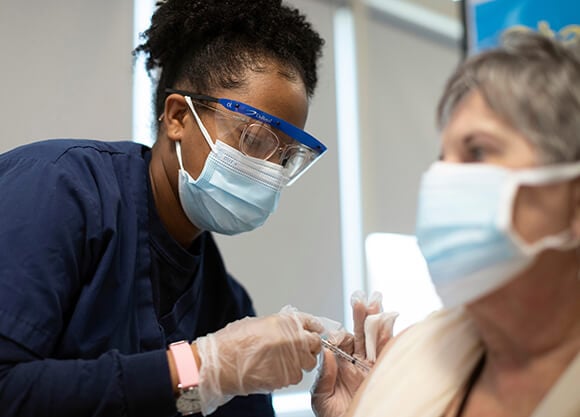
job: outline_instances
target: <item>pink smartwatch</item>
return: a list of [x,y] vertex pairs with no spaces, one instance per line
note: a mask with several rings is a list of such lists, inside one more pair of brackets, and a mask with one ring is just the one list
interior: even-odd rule
[[177,411],[183,415],[189,415],[200,412],[201,408],[201,402],[199,392],[199,372],[189,341],[182,340],[169,345],[169,349],[172,354],[177,372],[179,381],[178,388],[180,392],[179,396],[176,401]]

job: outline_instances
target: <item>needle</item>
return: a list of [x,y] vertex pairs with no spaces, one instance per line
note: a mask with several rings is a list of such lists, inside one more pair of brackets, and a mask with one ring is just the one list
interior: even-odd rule
[[327,340],[322,339],[322,345],[330,350],[343,359],[344,359],[368,373],[371,368],[361,361],[348,354],[337,347],[331,344]]

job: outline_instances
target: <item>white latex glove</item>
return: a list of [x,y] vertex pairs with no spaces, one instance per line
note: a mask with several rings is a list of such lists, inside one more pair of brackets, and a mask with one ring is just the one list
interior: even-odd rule
[[196,340],[196,344],[201,361],[199,390],[201,399],[202,414],[207,415],[236,395],[243,395],[271,392],[276,389],[300,382],[303,375],[302,370],[312,370],[316,365],[321,346],[320,333],[324,329],[316,318],[308,314],[300,312],[287,305],[279,313],[264,317],[248,317],[229,324],[225,328]]
[[[357,390],[367,375],[364,371],[347,361],[337,357],[330,350],[323,350],[324,354],[322,365],[319,371],[318,377],[311,391],[312,395],[311,400],[313,411],[317,417],[339,417],[345,414]],[[354,329],[354,336],[342,330],[329,336],[328,341],[347,353],[362,361],[370,367],[374,366],[374,361],[367,356],[367,341],[372,342],[365,334],[365,320],[372,318],[374,322],[372,326],[373,343],[372,355],[376,357],[391,337],[396,313],[382,313],[382,295],[376,292],[367,300],[363,292],[355,292],[351,298],[351,304],[353,309]]]

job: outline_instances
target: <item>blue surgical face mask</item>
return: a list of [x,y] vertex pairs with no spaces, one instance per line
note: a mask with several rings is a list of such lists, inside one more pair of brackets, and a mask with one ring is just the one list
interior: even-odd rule
[[548,248],[563,250],[578,246],[579,242],[573,236],[570,230],[565,230],[555,235],[547,236],[532,244],[526,243],[514,230],[512,221],[514,201],[519,187],[523,185],[533,186],[567,181],[580,176],[580,164],[562,164],[522,170],[511,170],[488,164],[456,164],[436,162],[423,176],[419,194],[416,231],[419,246],[425,258],[435,288],[445,307],[452,307],[468,303],[493,291],[527,268],[539,253]]
[[187,102],[203,134],[211,149],[200,176],[195,180],[183,167],[180,142],[176,142],[176,151],[180,167],[179,174],[179,194],[182,207],[189,220],[200,229],[228,235],[233,235],[252,230],[262,225],[277,207],[281,190],[287,182],[280,165],[250,157],[218,140],[214,143],[198,115],[190,98],[186,97]]

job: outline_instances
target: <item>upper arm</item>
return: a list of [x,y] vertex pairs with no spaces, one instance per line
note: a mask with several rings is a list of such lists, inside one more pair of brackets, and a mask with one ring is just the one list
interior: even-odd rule
[[94,212],[91,202],[81,195],[82,190],[66,172],[49,162],[32,159],[4,160],[0,161],[0,191],[4,197],[0,199],[0,334],[22,345],[38,354],[46,354],[54,343],[58,333],[62,327],[65,312],[74,301],[71,296],[78,292],[83,271],[87,266],[81,255],[86,254],[89,250],[86,239]]

